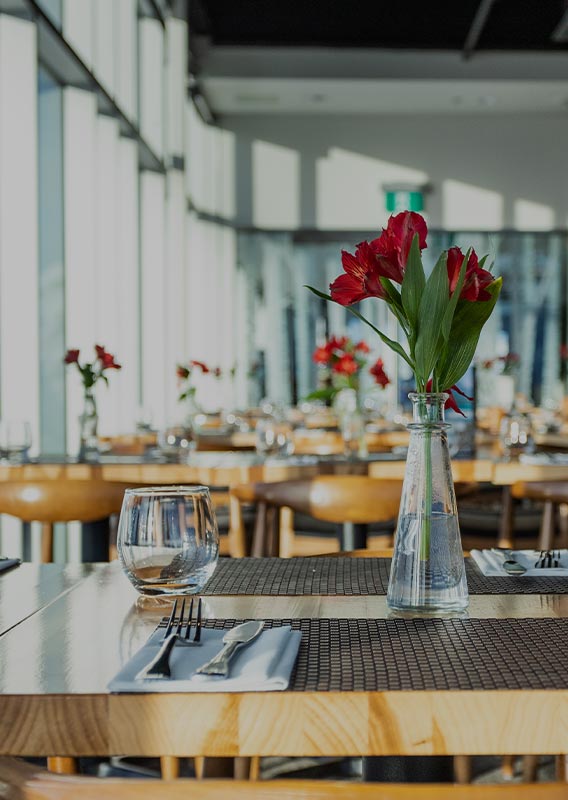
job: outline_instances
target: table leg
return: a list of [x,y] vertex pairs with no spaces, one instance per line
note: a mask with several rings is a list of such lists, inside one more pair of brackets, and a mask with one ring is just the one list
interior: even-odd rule
[[160,757],[161,776],[163,780],[174,780],[180,777],[180,761],[179,757],[167,756]]
[[82,531],[81,535],[82,547],[82,558],[83,562],[107,562],[109,558],[110,524],[110,519],[104,519],[93,522],[82,524]]
[[538,545],[538,550],[547,550],[553,547],[555,536],[555,504],[548,499],[544,504],[539,536]]
[[368,526],[365,524],[357,524],[346,522],[338,526],[338,530],[340,542],[340,551],[350,551],[358,549],[366,549],[367,545]]
[[77,774],[77,762],[75,758],[67,757],[47,757],[47,767],[50,772],[61,774]]
[[504,486],[502,494],[502,505],[497,546],[503,548],[513,549],[515,545],[514,538],[514,500],[509,486]]
[[261,557],[265,556],[266,552],[267,526],[267,513],[268,509],[266,503],[260,501],[257,505],[256,517],[254,527],[251,550],[251,557]]

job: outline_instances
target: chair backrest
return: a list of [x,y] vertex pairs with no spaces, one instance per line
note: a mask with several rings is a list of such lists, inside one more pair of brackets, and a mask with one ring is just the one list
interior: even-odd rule
[[263,502],[267,505],[290,508],[294,511],[307,514],[319,520],[336,523],[349,522],[359,524],[386,521],[397,518],[402,488],[402,481],[396,480],[371,478],[364,476],[349,475],[343,476],[321,476],[306,480],[297,480],[269,483],[258,483],[234,488],[231,493],[243,502]]
[[342,800],[561,800],[566,798],[566,784],[556,783],[486,785],[354,783],[350,781],[302,780],[250,781],[180,779],[171,781],[65,776],[51,774],[38,767],[13,759],[1,758],[0,763],[0,797],[12,800],[153,800],[158,797],[162,800],[228,800]]
[[98,480],[86,480],[60,479],[62,480],[14,481],[0,482],[0,512],[17,517],[26,522],[37,521],[47,523],[76,521],[90,522],[102,519],[120,511],[126,485],[122,483]]

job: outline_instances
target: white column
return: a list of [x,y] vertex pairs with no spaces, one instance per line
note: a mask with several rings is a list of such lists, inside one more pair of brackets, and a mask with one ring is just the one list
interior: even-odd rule
[[115,59],[122,45],[122,30],[115,25],[115,6],[120,6],[123,0],[96,0],[93,9],[93,70],[99,81],[111,96],[115,96],[116,88],[115,80],[116,76]]
[[171,156],[184,156],[184,138],[188,45],[188,37],[187,24],[183,21],[174,17],[168,17],[166,23],[166,68],[165,72],[166,82],[166,152]]
[[138,100],[137,96],[138,72],[137,0],[120,0],[113,5],[115,30],[120,33],[115,38],[115,56],[114,61],[115,75],[114,82],[116,99],[118,104],[128,118],[135,122],[138,118]]
[[[64,226],[66,305],[66,326],[67,348],[77,348],[81,350],[80,359],[90,361],[94,356],[94,346],[99,332],[97,328],[96,299],[98,295],[96,265],[96,224],[97,144],[96,139],[97,125],[96,98],[93,93],[70,87],[64,90],[63,126],[64,130]],[[69,369],[67,382],[68,452],[74,454],[78,451],[79,443],[78,417],[82,409],[82,389],[78,371]]]
[[186,258],[185,254],[186,238],[185,233],[186,216],[184,184],[184,175],[182,171],[170,170],[167,175],[166,184],[167,197],[166,204],[166,228],[165,247],[166,251],[165,298],[167,312],[165,318],[165,348],[163,357],[166,373],[165,383],[167,418],[172,421],[176,420],[179,411],[177,399],[179,393],[176,378],[176,364],[186,361],[187,341],[186,323],[189,316],[186,306],[185,269]]
[[141,264],[141,306],[142,404],[152,410],[155,425],[162,428],[166,421],[166,382],[172,379],[168,372],[165,356],[166,350],[166,337],[165,332],[166,316],[164,272],[165,268],[165,177],[157,173],[143,171],[140,176]]
[[139,213],[138,194],[139,188],[137,143],[132,139],[120,138],[118,144],[117,190],[117,237],[116,250],[118,267],[114,285],[118,305],[117,358],[123,366],[120,376],[120,391],[117,391],[118,407],[118,428],[120,432],[127,432],[133,429],[139,401],[140,358],[139,341],[139,322],[140,318],[139,297]]
[[94,8],[93,3],[99,0],[62,0],[62,25],[64,37],[89,68],[93,63],[94,39],[93,33],[94,21]]
[[139,73],[140,129],[143,136],[160,156],[163,152],[164,134],[163,130],[164,108],[164,102],[163,89],[164,85],[163,74],[164,51],[163,30],[159,22],[151,18],[142,18],[139,22]]
[[[39,440],[38,285],[38,251],[37,72],[36,28],[32,23],[9,16],[0,15],[0,379],[0,413],[3,418],[27,419],[31,422],[35,446]],[[14,518],[4,518],[2,528],[2,551],[15,556],[21,554],[20,524]]]
[[[116,356],[118,363],[122,361],[120,350],[120,332],[122,325],[122,311],[116,289],[117,279],[123,267],[117,258],[118,228],[118,180],[119,176],[118,163],[119,128],[117,119],[99,115],[96,119],[95,222],[95,293],[92,299],[95,306],[95,341]],[[104,435],[115,435],[121,432],[119,425],[119,398],[122,392],[123,372],[108,371],[109,386],[100,381],[96,388],[99,417],[99,434]]]

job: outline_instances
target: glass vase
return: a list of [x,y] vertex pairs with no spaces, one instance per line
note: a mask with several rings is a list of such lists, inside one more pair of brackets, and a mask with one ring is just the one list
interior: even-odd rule
[[410,393],[413,409],[413,421],[409,425],[410,439],[387,596],[388,606],[393,610],[415,612],[444,612],[461,611],[468,606],[468,594],[455,494],[446,431],[449,426],[444,419],[444,405],[449,395],[442,393]]
[[99,461],[100,450],[97,430],[98,426],[98,416],[95,396],[91,389],[86,389],[84,396],[83,410],[79,418],[80,430],[80,445],[79,449],[78,460],[84,462]]

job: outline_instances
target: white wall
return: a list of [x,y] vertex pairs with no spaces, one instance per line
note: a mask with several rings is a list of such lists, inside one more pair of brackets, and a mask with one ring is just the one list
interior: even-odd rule
[[[225,116],[220,125],[236,134],[237,165],[238,223],[269,228],[294,228],[296,218],[304,228],[375,230],[387,220],[381,184],[396,181],[428,182],[432,188],[426,199],[426,211],[431,227],[454,229],[545,229],[566,227],[568,220],[568,161],[565,150],[568,139],[568,116],[527,114],[493,115],[476,115],[320,115],[255,115]],[[284,162],[289,166],[286,180],[276,180]],[[299,185],[289,177],[291,166],[299,177]]]

